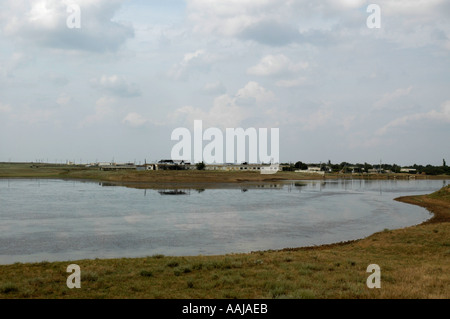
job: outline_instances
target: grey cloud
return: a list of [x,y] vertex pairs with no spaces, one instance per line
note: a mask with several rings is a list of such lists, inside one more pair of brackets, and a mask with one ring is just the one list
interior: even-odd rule
[[122,77],[116,75],[108,76],[103,75],[101,78],[91,80],[91,82],[95,87],[112,94],[117,96],[129,98],[130,97],[136,97],[141,95],[141,92],[137,85],[129,82]]
[[300,32],[295,26],[288,24],[283,24],[276,21],[262,21],[243,30],[240,34],[240,38],[248,40],[252,40],[262,44],[278,47],[288,45],[292,43],[307,43],[318,46],[323,46],[332,44],[336,42],[334,39],[335,35],[334,35],[328,31],[317,29],[308,29],[310,30]]
[[263,21],[245,29],[241,32],[240,37],[244,39],[253,40],[260,43],[273,46],[282,46],[300,40],[300,35],[298,31],[294,27],[290,25],[284,24],[274,21]]
[[46,1],[44,14],[39,7],[40,3],[32,2],[28,6],[28,10],[24,12],[16,12],[12,9],[4,24],[5,33],[18,39],[23,43],[32,43],[38,46],[66,50],[94,52],[112,52],[117,51],[122,44],[128,39],[134,37],[134,31],[132,27],[113,21],[115,13],[120,7],[122,1],[106,1],[99,0],[90,2],[83,2],[80,7],[80,28],[68,28],[67,21],[71,14],[67,12],[67,6],[62,3],[53,1]]
[[203,92],[210,95],[224,94],[226,92],[226,88],[223,83],[219,81],[220,82],[214,82],[205,84],[205,85],[203,88]]

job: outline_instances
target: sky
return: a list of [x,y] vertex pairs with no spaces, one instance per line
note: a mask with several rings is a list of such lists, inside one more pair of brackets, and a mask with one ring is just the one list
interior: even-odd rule
[[[97,161],[142,162],[170,158],[175,142],[170,135],[177,127],[193,130],[194,120],[202,120],[203,128],[258,128],[279,128],[279,162],[307,162],[395,163],[404,166],[415,164],[442,165],[443,159],[450,160],[450,1],[444,0],[322,0],[148,0],[0,0],[0,161],[35,161],[88,163]],[[374,12],[366,9],[372,2],[380,7],[380,28],[368,28]]]

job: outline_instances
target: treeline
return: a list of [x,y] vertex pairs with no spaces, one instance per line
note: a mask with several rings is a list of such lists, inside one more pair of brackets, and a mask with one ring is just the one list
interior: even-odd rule
[[411,166],[412,168],[417,170],[418,173],[424,173],[428,175],[442,175],[447,174],[445,175],[450,175],[450,167],[446,166],[434,166],[430,165],[422,166],[424,165],[419,165],[413,164],[415,165]]
[[401,173],[404,168],[412,169],[408,172],[414,174],[439,175],[443,175],[445,174],[450,175],[450,167],[446,165],[445,159],[443,161],[443,166],[423,165],[419,165],[415,164],[410,166],[400,166],[396,164],[382,164],[356,163],[342,162],[338,164],[334,164],[329,161],[324,163],[304,163],[300,161],[293,163],[286,163],[282,164],[284,172],[285,171],[306,170],[312,167],[316,167],[323,171],[333,173],[341,172],[344,173],[368,173],[372,172],[387,173]]

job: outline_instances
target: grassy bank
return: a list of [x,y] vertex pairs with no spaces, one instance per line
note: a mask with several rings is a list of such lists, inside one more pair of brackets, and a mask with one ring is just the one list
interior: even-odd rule
[[[403,229],[382,231],[359,241],[314,247],[221,256],[169,257],[159,255],[145,258],[98,260],[83,260],[72,262],[49,262],[0,266],[0,298],[218,298],[450,298],[450,187],[448,186],[433,194],[399,198],[401,202],[424,206],[433,213],[434,217],[423,224]],[[66,285],[66,266],[76,262],[81,268],[81,289],[68,289]],[[368,289],[365,281],[369,275],[366,271],[368,264],[378,264],[381,269],[381,289]]]

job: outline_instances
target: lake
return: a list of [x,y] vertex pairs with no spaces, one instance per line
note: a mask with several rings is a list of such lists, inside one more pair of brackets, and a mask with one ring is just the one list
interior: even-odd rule
[[421,223],[432,216],[423,208],[398,202],[392,199],[400,196],[431,193],[446,185],[447,180],[396,180],[378,181],[356,180],[292,181],[280,183],[223,185],[215,189],[192,188],[188,189],[137,189],[92,182],[73,181],[50,179],[0,179],[0,265],[18,262],[63,261],[98,258],[143,257],[157,254],[170,255],[205,255],[234,253],[325,244],[362,238],[382,230],[400,228]]

